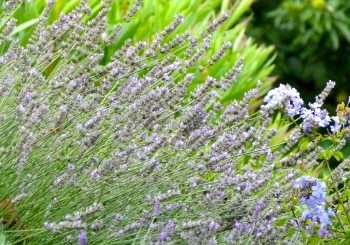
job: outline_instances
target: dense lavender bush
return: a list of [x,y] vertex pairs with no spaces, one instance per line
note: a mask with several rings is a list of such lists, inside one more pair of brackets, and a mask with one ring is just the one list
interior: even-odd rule
[[[341,150],[349,131],[348,118],[350,109],[343,104],[338,107],[337,116],[331,117],[321,107],[334,84],[331,80],[315,102],[306,108],[296,89],[283,85],[268,92],[259,108],[255,110],[249,106],[258,104],[262,83],[244,93],[243,98],[226,105],[220,103],[220,98],[236,81],[242,69],[243,59],[237,59],[236,64],[221,77],[207,76],[196,88],[188,89],[191,82],[225,57],[233,44],[225,41],[215,54],[207,57],[212,41],[212,35],[230,16],[229,10],[212,21],[198,37],[185,32],[165,41],[185,19],[180,13],[151,41],[126,41],[106,65],[101,65],[105,49],[122,30],[123,24],[116,25],[111,32],[106,33],[106,15],[109,10],[109,2],[102,3],[102,8],[93,19],[85,23],[83,18],[92,11],[85,0],[67,15],[62,14],[51,26],[46,22],[55,1],[49,1],[26,46],[11,37],[17,22],[11,16],[24,4],[20,1],[8,1],[2,16],[4,25],[1,29],[0,84],[1,99],[0,112],[1,116],[0,169],[2,176],[0,187],[0,216],[2,220],[0,241],[28,244],[293,244],[340,239],[346,240],[348,230],[345,180],[348,176],[349,157],[342,161],[332,173],[326,172],[313,177],[309,176],[314,167],[325,169],[332,155],[342,159]],[[318,129],[330,127],[331,132],[325,139],[332,140],[333,145],[322,147]],[[141,6],[143,1],[137,0],[124,17],[129,22]],[[326,182],[333,185],[332,190],[327,190]],[[197,69],[198,62],[206,63]]]

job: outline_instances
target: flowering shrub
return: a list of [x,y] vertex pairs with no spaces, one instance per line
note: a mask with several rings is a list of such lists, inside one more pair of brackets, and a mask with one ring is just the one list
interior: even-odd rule
[[[334,144],[326,149],[316,139],[318,127],[326,127],[332,122],[327,112],[319,108],[334,85],[331,81],[309,109],[305,109],[297,91],[285,85],[269,92],[257,110],[251,109],[250,104],[258,104],[263,83],[245,92],[242,99],[235,99],[227,106],[219,100],[239,77],[244,61],[239,58],[233,67],[220,77],[208,76],[193,89],[189,88],[193,80],[226,57],[233,44],[225,41],[215,53],[204,59],[212,44],[213,33],[231,16],[229,10],[214,20],[196,37],[186,32],[166,40],[185,19],[180,14],[150,41],[126,41],[106,65],[101,65],[105,49],[122,30],[123,24],[116,25],[111,32],[105,33],[105,19],[109,9],[109,3],[103,3],[96,17],[85,23],[84,18],[92,12],[85,0],[67,15],[62,14],[51,26],[45,24],[54,3],[48,2],[28,44],[22,46],[10,36],[15,27],[14,12],[24,4],[20,1],[8,1],[3,18],[5,25],[1,28],[0,85],[1,98],[0,107],[0,168],[2,175],[0,191],[1,242],[36,244],[233,244],[294,244],[322,239],[345,239],[349,228],[345,222],[347,217],[346,190],[343,177],[347,178],[348,158],[341,162],[332,173],[322,175],[332,187],[328,194],[336,194],[331,203],[327,203],[325,182],[305,175],[320,166],[326,168],[332,155],[342,159],[341,150],[347,137],[349,108],[340,105],[329,137]],[[131,20],[143,3],[139,0],[126,12],[125,21]],[[286,111],[289,117],[279,119],[274,116],[277,110]],[[199,62],[206,64],[197,68]]]
[[334,212],[330,207],[326,213],[325,209],[326,185],[324,182],[319,182],[317,179],[307,176],[296,179],[294,187],[298,190],[300,199],[298,203],[307,205],[309,209],[305,210],[302,215],[304,219],[309,220],[314,220],[312,221],[317,222],[321,225],[320,232],[320,237],[326,237],[328,233],[326,226],[332,224],[330,220],[329,215],[335,216]]

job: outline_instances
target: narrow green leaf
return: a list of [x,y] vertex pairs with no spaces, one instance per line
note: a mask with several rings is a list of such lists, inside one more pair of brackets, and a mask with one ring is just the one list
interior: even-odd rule
[[349,43],[350,41],[350,31],[349,27],[345,24],[341,22],[335,22],[335,24],[336,26],[346,39]]
[[306,150],[309,143],[309,139],[304,137],[299,143],[299,148],[300,146],[301,151],[305,151]]
[[338,49],[339,47],[339,39],[336,32],[333,30],[332,29],[329,33],[329,36],[331,40],[333,49]]
[[343,153],[339,151],[338,151],[334,153],[333,156],[337,161],[339,161],[343,159]]
[[7,240],[6,236],[2,233],[0,233],[0,245],[11,245],[11,243]]
[[11,36],[12,36],[18,33],[23,31],[29,27],[30,27],[38,23],[39,19],[40,18],[36,18],[31,20],[30,20],[19,25],[15,28],[14,29],[10,35]]

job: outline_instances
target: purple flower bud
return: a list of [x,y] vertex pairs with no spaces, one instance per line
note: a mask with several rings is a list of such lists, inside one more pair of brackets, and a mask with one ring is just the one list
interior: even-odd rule
[[161,241],[165,241],[167,237],[167,233],[165,231],[161,231],[158,236],[158,240]]
[[319,231],[318,234],[321,238],[326,238],[327,237],[329,232],[328,231],[325,226],[322,226]]
[[88,241],[87,238],[87,236],[85,232],[81,233],[78,235],[78,241],[79,245],[86,245]]

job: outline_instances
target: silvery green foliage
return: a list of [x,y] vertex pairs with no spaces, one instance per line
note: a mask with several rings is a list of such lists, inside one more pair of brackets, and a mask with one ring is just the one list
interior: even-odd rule
[[[248,108],[250,102],[259,97],[259,86],[246,92],[242,100],[235,100],[225,108],[218,100],[227,87],[234,83],[244,64],[241,58],[223,77],[215,78],[209,75],[193,90],[187,89],[193,79],[205,71],[205,66],[197,71],[190,71],[210,48],[211,35],[230,15],[226,12],[216,20],[197,38],[185,33],[166,43],[162,41],[180,25],[184,17],[180,14],[152,40],[133,42],[127,40],[106,66],[98,65],[104,56],[103,49],[123,29],[123,24],[117,25],[111,33],[106,33],[106,15],[109,9],[108,2],[104,2],[96,17],[85,24],[84,17],[92,12],[84,0],[69,14],[62,14],[51,26],[44,23],[55,2],[49,1],[27,47],[22,47],[8,35],[14,26],[11,17],[2,31],[1,45],[4,51],[0,59],[1,168],[2,178],[0,188],[3,197],[10,197],[17,210],[11,217],[23,231],[19,236],[33,243],[126,244],[138,243],[159,244],[187,244],[246,243],[273,244],[283,240],[298,242],[298,238],[288,236],[287,231],[296,225],[291,222],[278,222],[284,217],[293,215],[283,204],[291,198],[294,180],[300,175],[300,171],[287,167],[323,151],[317,145],[311,143],[298,154],[281,154],[271,142],[278,130],[272,126],[272,113],[283,104],[266,104],[254,115]],[[299,127],[287,140],[283,152],[289,152],[304,132]],[[221,50],[208,61],[209,66],[224,58],[232,43],[224,43]],[[143,3],[137,0],[124,19],[129,22]],[[5,208],[0,213],[4,217],[8,214]]]

